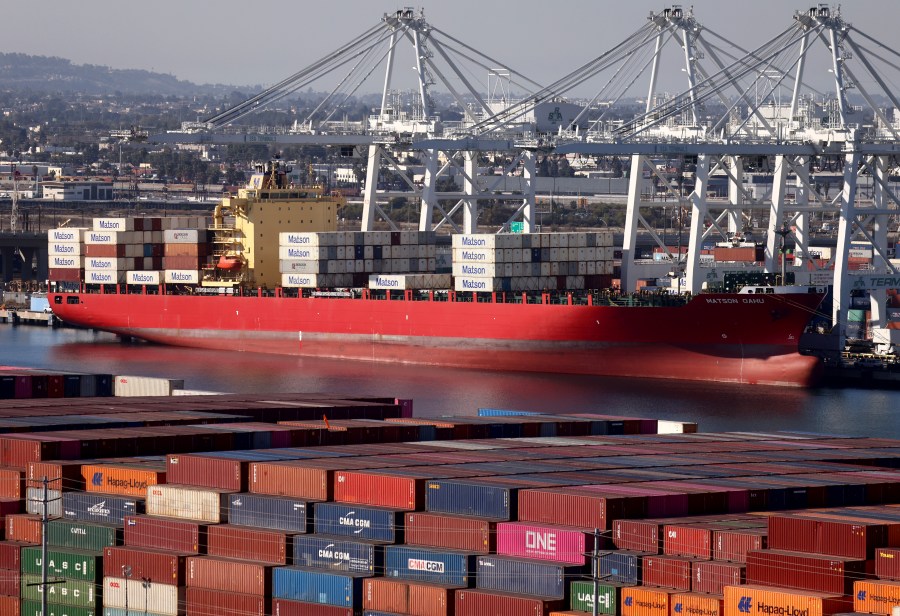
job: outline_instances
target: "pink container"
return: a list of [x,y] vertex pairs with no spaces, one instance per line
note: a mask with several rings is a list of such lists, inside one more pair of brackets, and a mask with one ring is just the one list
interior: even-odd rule
[[586,565],[586,554],[593,549],[593,534],[581,530],[555,526],[549,526],[515,522],[497,523],[497,554],[579,565]]

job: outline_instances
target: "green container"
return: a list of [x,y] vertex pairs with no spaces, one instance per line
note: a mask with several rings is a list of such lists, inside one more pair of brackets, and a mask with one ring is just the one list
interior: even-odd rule
[[[93,608],[75,607],[56,604],[48,603],[48,616],[100,616],[100,612]],[[20,612],[21,616],[41,616],[41,605],[40,601],[23,601],[20,608]]]
[[123,545],[123,530],[115,526],[68,520],[53,520],[48,523],[48,545],[91,551],[100,553],[108,546]]
[[[99,582],[102,577],[102,556],[97,553],[69,548],[49,547],[47,553],[47,568],[49,577],[88,581],[92,584]],[[21,565],[22,574],[32,574],[40,576],[42,571],[41,564],[41,546],[22,548],[20,557]]]
[[[60,583],[47,585],[48,602],[59,606],[87,608],[95,612],[101,604],[97,591],[97,583],[93,581],[84,581],[64,579]],[[41,574],[23,574],[21,584],[21,598],[27,601],[41,602]],[[50,581],[55,581],[51,576]]]
[[[593,581],[573,581],[570,586],[571,595],[570,604],[570,609],[576,611],[592,612],[594,595]],[[619,604],[621,587],[616,585],[600,583],[598,587],[598,614],[615,615]]]

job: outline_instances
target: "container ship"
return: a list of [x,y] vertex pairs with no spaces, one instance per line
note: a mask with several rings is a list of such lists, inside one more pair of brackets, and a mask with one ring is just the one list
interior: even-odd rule
[[614,289],[612,232],[513,234],[462,234],[441,238],[430,232],[336,232],[340,199],[314,187],[295,188],[287,183],[286,168],[277,162],[262,166],[235,198],[224,198],[207,226],[202,220],[131,218],[96,218],[91,229],[58,228],[50,231],[50,307],[63,322],[158,343],[230,351],[251,351],[343,359],[426,364],[484,370],[529,371],[796,386],[813,386],[820,373],[819,360],[798,353],[798,341],[823,297],[821,290],[798,287],[749,286],[727,293],[704,293],[691,297],[658,292],[621,293]]

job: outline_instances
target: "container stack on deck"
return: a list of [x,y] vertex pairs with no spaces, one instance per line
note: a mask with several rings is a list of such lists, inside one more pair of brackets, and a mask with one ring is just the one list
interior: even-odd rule
[[662,421],[595,415],[517,415],[492,410],[479,417],[414,418],[393,400],[279,394],[124,398],[16,399],[0,401],[0,513],[6,517],[0,557],[0,615],[39,614],[41,515],[47,490],[49,597],[53,614],[161,615],[448,616],[590,614],[594,598],[591,563],[597,552],[599,613],[626,616],[825,616],[852,611],[887,615],[900,597],[900,441],[789,433],[662,433]]
[[80,283],[84,276],[84,255],[85,251],[83,236],[84,229],[78,228],[61,228],[48,230],[48,254],[49,260],[48,279],[53,282]]

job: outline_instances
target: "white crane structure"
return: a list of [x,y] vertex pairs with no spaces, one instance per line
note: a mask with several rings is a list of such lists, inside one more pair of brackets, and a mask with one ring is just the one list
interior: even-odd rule
[[[650,14],[646,22],[614,46],[546,87],[427,22],[423,13],[408,8],[384,15],[378,24],[326,56],[254,97],[179,132],[150,136],[150,142],[263,142],[349,146],[368,151],[362,230],[372,230],[379,218],[396,230],[384,203],[398,196],[420,203],[419,229],[473,232],[478,229],[479,203],[487,199],[515,204],[511,218],[493,230],[506,233],[512,221],[522,221],[525,232],[535,231],[536,158],[550,154],[631,158],[622,263],[622,290],[633,290],[638,278],[676,276],[692,294],[720,281],[725,268],[740,271],[744,264],[710,265],[701,259],[701,245],[714,240],[737,241],[754,220],[767,220],[764,270],[806,283],[829,284],[833,275],[835,331],[842,337],[852,290],[868,290],[872,297],[872,325],[886,326],[886,290],[900,287],[900,275],[890,261],[886,243],[890,217],[898,215],[898,200],[888,178],[900,148],[900,97],[890,89],[900,68],[900,52],[853,27],[839,12],[823,4],[795,13],[782,32],[750,51],[703,27],[693,13],[676,5]],[[286,130],[258,132],[235,123],[328,76],[338,75],[337,84],[305,117]],[[679,235],[687,220],[686,256],[675,255],[644,216],[646,211],[666,204],[678,211]],[[342,106],[367,83],[378,78],[381,85],[381,104],[362,124],[336,120]],[[810,219],[839,218],[838,246],[829,263],[810,258]],[[816,188],[814,163],[828,160],[842,169],[842,189],[832,199]],[[415,85],[409,104],[393,88],[402,50],[411,50]],[[850,271],[848,255],[856,237],[870,242],[875,252],[871,271]],[[676,160],[682,171],[690,166],[694,184],[687,195],[663,176],[658,160]],[[646,262],[635,253],[639,230],[651,236],[667,256],[665,262]],[[508,163],[499,175],[483,176],[478,172],[480,155],[506,152]],[[771,166],[771,188],[763,194],[749,190],[747,169]],[[625,121],[613,113],[617,103],[636,94],[644,100],[641,111]],[[683,90],[672,95],[657,87],[666,70],[684,75]],[[436,112],[434,94],[447,93],[460,120],[449,121]],[[401,160],[414,155],[425,167],[421,183],[405,174]],[[727,199],[708,194],[710,179],[726,178]],[[451,174],[462,179],[462,188],[439,193],[440,179]],[[522,190],[511,194],[501,191],[505,176],[517,174]],[[379,188],[379,176],[390,170],[404,187]],[[795,260],[789,267],[782,252],[786,235],[796,244]],[[597,84],[594,95],[576,106],[573,91]],[[810,74],[829,70],[829,87],[819,90]],[[871,189],[864,200],[856,191],[861,177]],[[663,188],[647,192],[645,179]]]

